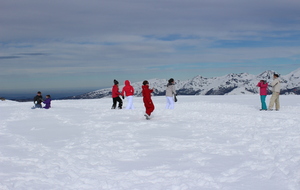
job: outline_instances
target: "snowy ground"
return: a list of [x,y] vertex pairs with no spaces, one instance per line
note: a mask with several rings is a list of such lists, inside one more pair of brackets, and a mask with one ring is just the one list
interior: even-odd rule
[[231,96],[179,96],[174,110],[165,110],[165,97],[153,97],[156,109],[151,120],[145,120],[143,115],[144,109],[140,96],[134,99],[135,110],[110,110],[112,102],[111,98],[88,100],[74,100],[52,101],[53,108],[49,110],[39,109],[31,110],[32,102],[22,103],[0,100],[0,190],[39,190],[43,189],[70,190],[101,189],[118,190],[213,190],[217,189],[228,190],[300,190],[300,96],[281,96],[282,109],[278,111],[259,111],[260,104],[258,95]]

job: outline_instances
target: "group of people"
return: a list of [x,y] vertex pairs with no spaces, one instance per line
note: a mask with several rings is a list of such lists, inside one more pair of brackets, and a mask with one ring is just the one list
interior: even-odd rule
[[[273,110],[274,105],[275,103],[275,110],[278,111],[279,111],[280,107],[279,97],[280,91],[280,87],[279,74],[274,73],[272,83],[270,84],[267,83],[266,80],[261,80],[257,85],[260,89],[261,108],[260,110]],[[268,108],[265,101],[266,99],[268,86],[271,86],[272,88],[272,94]]]
[[118,108],[121,109],[122,109],[123,103],[122,99],[120,97],[121,95],[124,100],[125,95],[128,101],[128,103],[126,107],[126,109],[134,109],[133,102],[134,89],[131,85],[129,80],[124,81],[125,85],[122,90],[122,92],[119,92],[119,83],[118,81],[114,79],[114,84],[112,88],[112,94],[113,104],[111,109],[116,109],[117,104],[118,102]]
[[[44,100],[43,101],[42,93],[39,91],[38,91],[36,96],[34,98],[34,105],[36,106],[32,107],[32,109],[41,108],[49,109],[51,106],[51,97],[50,95],[46,95],[46,99]],[[42,103],[46,104],[45,105],[43,108]]]
[[[124,100],[125,96],[128,102],[126,108],[127,109],[134,109],[133,102],[134,89],[131,85],[129,81],[127,79],[124,83],[125,85],[123,88],[121,92],[119,92],[119,83],[118,81],[114,79],[114,84],[112,88],[112,94],[113,104],[111,109],[116,109],[118,103],[118,108],[122,110],[123,103],[122,98],[121,100],[120,95]],[[144,105],[146,110],[144,116],[145,116],[147,120],[149,120],[152,112],[154,111],[155,107],[151,98],[151,93],[153,93],[154,89],[154,88],[150,89],[149,87],[149,83],[146,79],[142,84],[142,93]],[[174,109],[174,102],[176,102],[177,101],[176,96],[175,86],[175,82],[173,78],[170,78],[168,82],[166,90],[166,96],[167,102],[166,109]]]
[[[262,80],[256,85],[260,88],[261,110],[273,110],[274,105],[275,103],[275,110],[279,111],[280,107],[279,98],[280,91],[280,87],[279,74],[274,73],[272,83],[270,84],[267,83],[266,80]],[[113,104],[111,109],[116,109],[118,103],[118,108],[122,110],[123,103],[122,99],[127,98],[127,104],[126,109],[134,109],[133,103],[134,89],[129,80],[125,80],[125,85],[120,93],[119,90],[119,82],[114,78],[114,84],[112,88],[112,94]],[[154,111],[155,107],[151,98],[151,94],[154,90],[154,88],[150,89],[149,87],[149,83],[146,79],[142,84],[142,93],[144,105],[146,110],[144,115],[148,121],[150,119],[151,113]],[[174,79],[170,78],[167,85],[166,90],[166,109],[174,109],[174,104],[177,100],[176,96],[175,83]],[[43,100],[42,94],[39,90],[34,98],[34,102],[35,106],[31,109],[42,108],[49,109],[51,106],[51,95],[46,95],[46,100]],[[270,101],[268,108],[265,101],[266,99],[268,86],[272,86],[272,95]],[[42,103],[46,104],[43,108]],[[122,98],[121,100],[120,95]]]
[[[274,105],[275,103],[275,110],[279,112],[280,106],[279,98],[280,90],[280,85],[279,74],[274,73],[273,77],[273,81],[269,85],[266,80],[262,80],[256,85],[260,88],[261,110],[273,110]],[[119,84],[117,80],[114,80],[114,85],[112,89],[112,93],[113,103],[112,109],[115,109],[117,102],[119,102],[118,106],[121,110],[123,103],[120,97],[121,95],[124,100],[125,95],[128,102],[126,109],[133,109],[133,102],[134,88],[130,84],[128,80],[125,81],[125,85],[122,90],[122,92],[119,92],[118,84]],[[151,114],[155,108],[153,102],[151,98],[151,94],[155,88],[149,89],[149,82],[145,79],[142,86],[142,93],[144,105],[146,110],[144,115],[146,119],[150,119]],[[166,109],[174,109],[174,102],[177,102],[175,87],[175,83],[172,77],[168,82],[166,90],[166,101],[167,99]],[[268,108],[266,104],[266,99],[268,86],[272,86],[272,95],[270,101]]]

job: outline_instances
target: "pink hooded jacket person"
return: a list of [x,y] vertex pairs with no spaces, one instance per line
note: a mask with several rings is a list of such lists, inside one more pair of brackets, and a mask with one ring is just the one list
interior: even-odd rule
[[262,80],[256,85],[260,88],[260,93],[261,105],[261,109],[259,110],[267,110],[267,106],[265,101],[266,99],[267,93],[268,83],[266,81]]
[[133,96],[134,94],[134,89],[131,85],[129,80],[125,80],[124,85],[125,83],[125,85],[122,90],[122,96]]
[[127,80],[123,83],[125,83],[125,85],[122,90],[122,93],[121,93],[123,97],[126,96],[127,102],[126,110],[127,109],[134,109],[133,102],[134,89],[131,85],[129,80]]
[[259,87],[260,87],[260,95],[267,95],[267,92],[268,84],[266,81],[265,83],[261,81],[256,85]]

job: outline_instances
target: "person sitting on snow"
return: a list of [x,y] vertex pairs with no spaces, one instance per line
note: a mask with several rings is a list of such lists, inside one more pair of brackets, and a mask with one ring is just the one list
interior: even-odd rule
[[50,95],[46,95],[46,97],[45,101],[42,102],[46,105],[42,108],[49,109],[51,106],[51,96]]
[[42,93],[39,91],[38,91],[36,96],[34,98],[34,102],[35,106],[31,109],[39,108],[42,108],[42,104],[43,100]]

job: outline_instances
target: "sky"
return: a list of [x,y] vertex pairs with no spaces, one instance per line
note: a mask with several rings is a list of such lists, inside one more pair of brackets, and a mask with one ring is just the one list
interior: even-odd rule
[[49,1],[33,0],[16,0],[12,1],[0,0],[0,82],[0,94],[34,94],[39,90],[49,93],[53,92],[72,93],[79,91],[85,91],[96,90],[113,85],[113,79],[117,79],[121,84],[125,80],[136,82],[154,78],[172,78],[186,80],[198,75],[209,77],[221,76],[231,73],[242,73],[259,74],[266,70],[273,70],[281,74],[288,74],[300,67],[300,1],[294,0],[225,0],[103,0],[53,0]]

